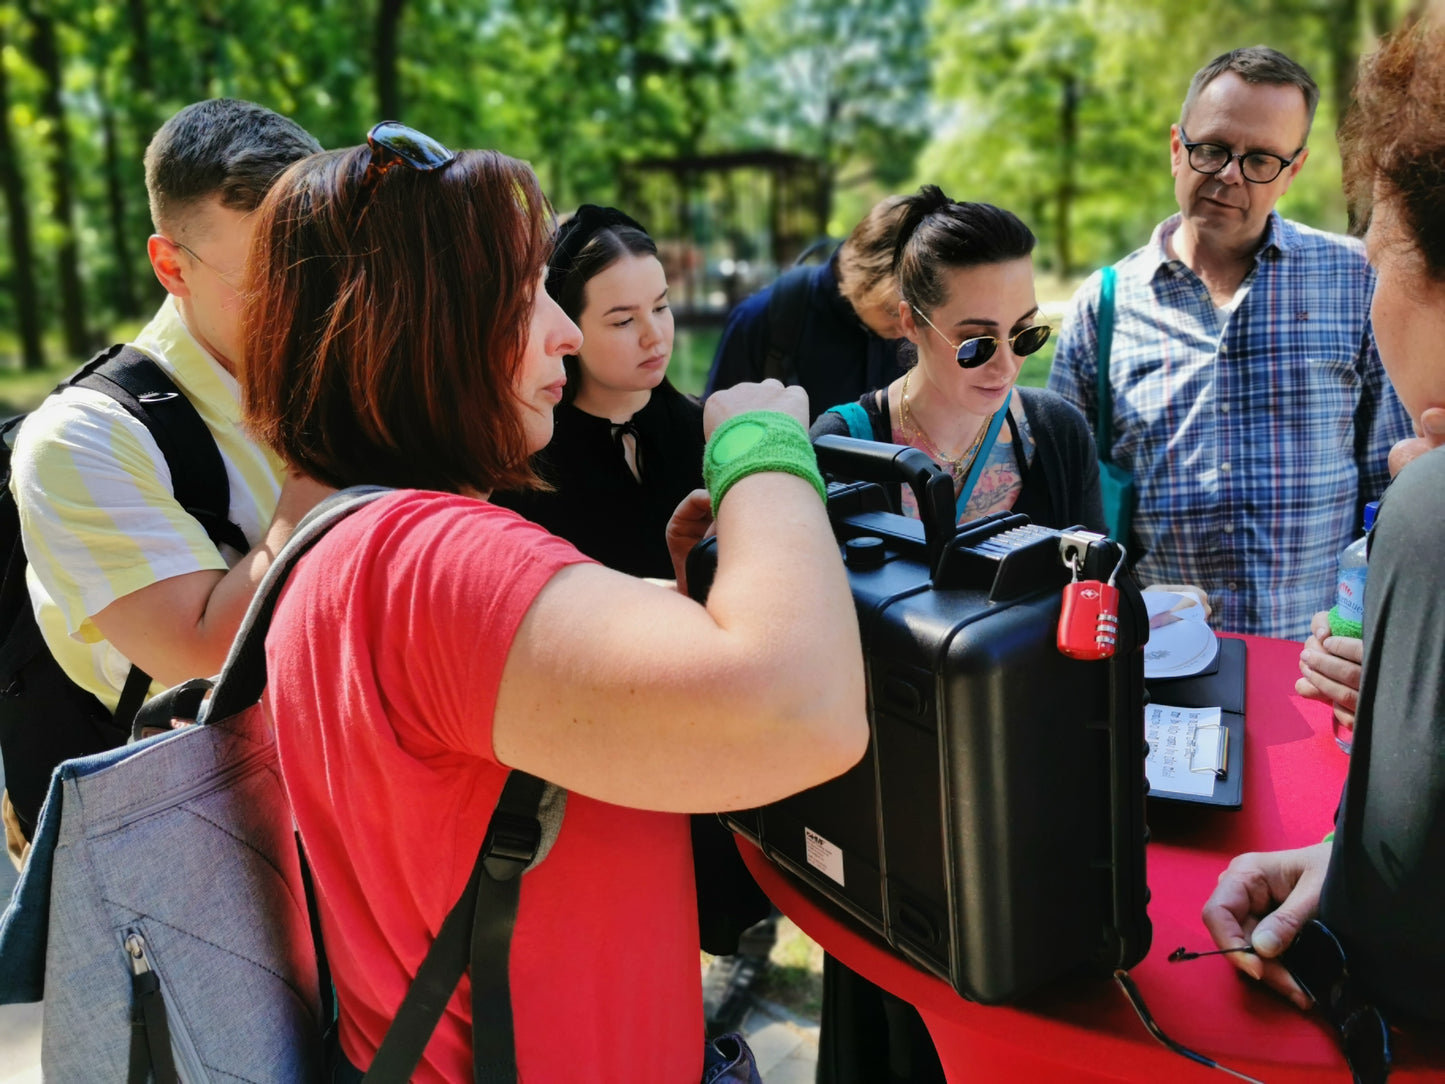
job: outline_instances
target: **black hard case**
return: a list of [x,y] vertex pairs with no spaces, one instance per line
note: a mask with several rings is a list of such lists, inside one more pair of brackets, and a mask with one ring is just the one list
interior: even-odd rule
[[[867,481],[830,485],[828,508],[850,575],[865,657],[871,740],[864,760],[842,777],[766,807],[724,816],[729,826],[757,843],[769,858],[839,905],[898,951],[976,1002],[1011,1001],[1066,973],[1087,970],[1106,975],[1143,959],[1152,937],[1146,907],[1143,641],[1147,639],[1147,616],[1136,585],[1121,573],[1119,648],[1113,660],[1090,662],[1068,659],[1055,646],[1062,588],[1070,577],[1060,557],[1060,532],[1032,525],[1023,516],[998,513],[955,533],[952,480],[916,449],[826,436],[815,442],[820,464],[831,475]],[[705,598],[716,560],[711,539],[689,557],[689,584],[694,597]],[[842,884],[808,862],[809,834],[842,851]],[[892,514],[881,482],[912,485],[923,521]],[[1092,546],[1086,576],[1107,580],[1119,552],[1110,542]]]

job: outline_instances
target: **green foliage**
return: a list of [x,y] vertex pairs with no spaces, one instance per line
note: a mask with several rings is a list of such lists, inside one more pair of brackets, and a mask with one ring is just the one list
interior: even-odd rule
[[[294,117],[326,146],[353,145],[379,116],[379,96],[393,55],[398,117],[456,146],[493,146],[532,161],[557,207],[618,200],[621,165],[638,159],[770,147],[812,156],[822,163],[821,205],[831,233],[841,235],[883,194],[935,180],[957,197],[993,200],[1018,210],[1041,236],[1040,261],[1066,272],[1086,269],[1136,247],[1173,207],[1166,141],[1190,72],[1225,47],[1265,40],[1303,61],[1325,89],[1309,162],[1282,207],[1298,219],[1336,229],[1346,223],[1332,129],[1355,56],[1408,0],[1015,0],[534,0],[0,0],[0,61],[7,77],[9,124],[36,246],[28,267],[0,250],[0,354],[11,353],[17,276],[33,280],[47,330],[60,322],[56,252],[67,231],[55,218],[49,137],[56,122],[66,126],[87,319],[93,329],[148,311],[159,295],[143,253],[150,226],[140,160],[151,133],[172,111],[199,98],[222,95],[251,99]],[[52,19],[62,60],[59,120],[45,115],[35,33],[41,16]],[[692,220],[712,231],[736,193],[698,184]],[[386,6],[398,13],[390,38],[380,33]]]
[[[1323,228],[1342,230],[1347,225],[1334,132],[1345,82],[1372,35],[1397,18],[1403,5],[1392,0],[1241,0],[1192,4],[1158,0],[937,0],[932,19],[940,55],[934,91],[944,123],[922,156],[917,177],[938,182],[957,198],[985,199],[1017,210],[1041,236],[1040,262],[1064,274],[1116,259],[1145,241],[1154,225],[1176,209],[1168,163],[1169,135],[1193,72],[1221,52],[1242,45],[1267,43],[1305,64],[1323,90],[1307,165],[1279,207],[1283,213]],[[1076,134],[1070,139],[1064,121],[1066,96],[1073,95]]]

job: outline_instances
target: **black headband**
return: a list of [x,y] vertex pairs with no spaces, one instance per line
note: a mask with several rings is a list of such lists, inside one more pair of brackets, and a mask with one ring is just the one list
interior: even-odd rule
[[577,209],[576,213],[557,229],[554,240],[554,248],[549,264],[549,278],[555,276],[560,280],[570,273],[578,255],[589,241],[599,232],[607,228],[628,227],[646,235],[645,229],[635,220],[615,208],[584,204]]

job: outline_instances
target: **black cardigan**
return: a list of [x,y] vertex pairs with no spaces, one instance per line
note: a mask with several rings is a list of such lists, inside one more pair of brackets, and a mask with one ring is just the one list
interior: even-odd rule
[[[1091,429],[1079,410],[1058,395],[1042,388],[1018,387],[1024,413],[1035,441],[1033,458],[1023,475],[1023,487],[1011,510],[1028,516],[1031,522],[1054,529],[1081,525],[1101,532],[1105,531],[1097,458]],[[886,387],[881,393],[869,392],[857,400],[869,417],[875,441],[893,443]],[[810,429],[810,438],[826,434],[849,436],[848,425],[841,415],[829,411],[821,414]],[[1008,418],[1016,450],[1022,447],[1011,411]],[[899,507],[895,487],[894,506]]]

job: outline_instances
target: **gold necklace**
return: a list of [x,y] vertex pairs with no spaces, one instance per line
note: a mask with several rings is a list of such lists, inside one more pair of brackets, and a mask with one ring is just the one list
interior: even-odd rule
[[900,420],[906,437],[916,438],[924,444],[922,449],[949,472],[957,488],[976,457],[993,418],[992,414],[983,420],[970,445],[957,458],[946,455],[927,433],[911,412],[908,401],[908,390],[912,369],[908,369],[904,376],[900,398]]

